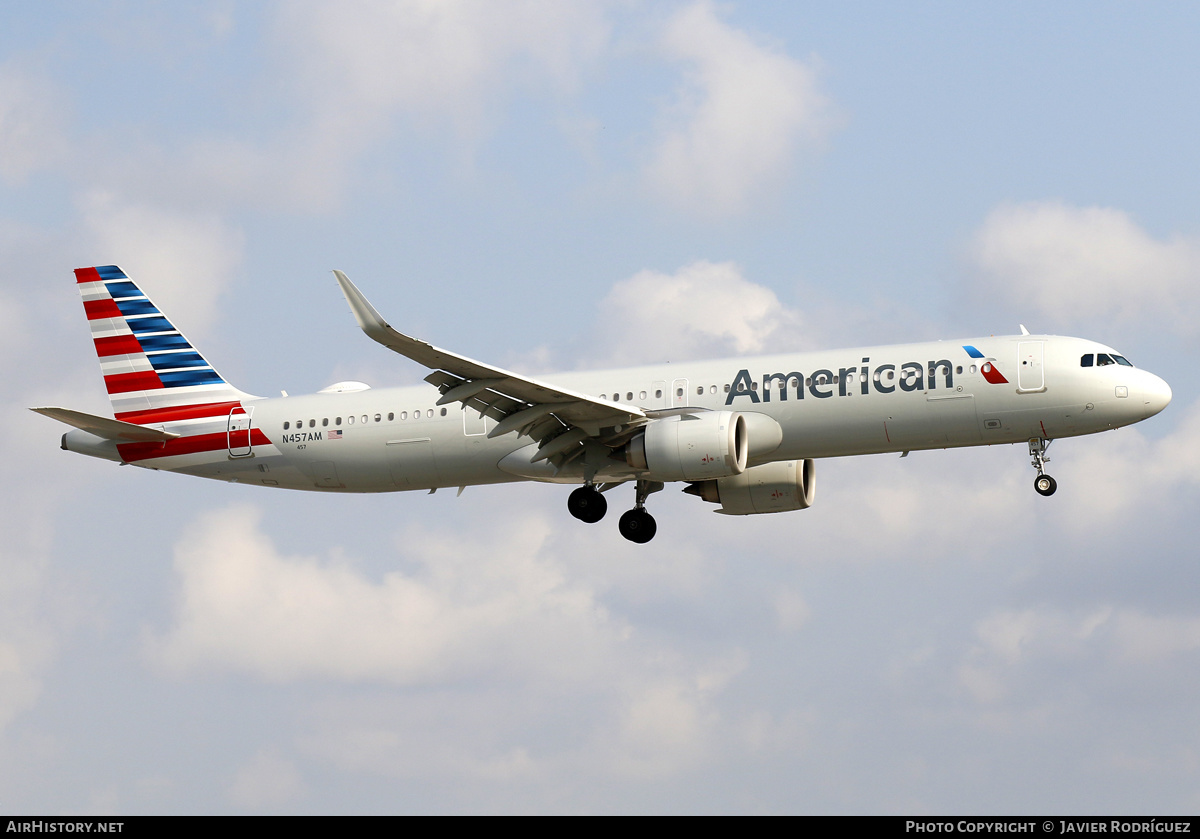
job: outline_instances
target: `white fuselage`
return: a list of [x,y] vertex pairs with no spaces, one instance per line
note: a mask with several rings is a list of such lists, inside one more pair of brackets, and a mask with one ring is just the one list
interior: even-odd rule
[[[1123,364],[1082,367],[1083,355],[1115,352],[1092,341],[1067,337],[1022,335],[659,365],[618,370],[574,372],[541,377],[546,382],[648,411],[685,407],[767,415],[782,428],[782,442],[768,451],[756,450],[751,423],[751,463],[1018,442],[1089,434],[1134,423],[1161,411],[1170,400],[1170,389],[1157,375]],[[437,405],[440,394],[432,385],[242,400],[251,428],[231,428],[228,414],[163,423],[159,428],[191,438],[228,439],[219,449],[157,456],[142,443],[136,451],[74,430],[64,437],[64,448],[154,468],[231,481],[295,489],[352,492],[378,492],[487,484],[527,479],[581,484],[583,472],[530,460],[537,446],[514,433],[488,438],[496,422],[456,403]],[[597,482],[626,480],[642,476],[628,463],[615,459],[593,476]]]

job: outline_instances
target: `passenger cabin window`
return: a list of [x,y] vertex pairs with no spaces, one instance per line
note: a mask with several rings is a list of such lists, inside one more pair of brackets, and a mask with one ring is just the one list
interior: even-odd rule
[[323,427],[327,427],[329,423],[329,419],[327,418],[323,418],[322,421],[322,425]]
[[290,422],[286,421],[283,424],[283,430],[288,430],[290,426]]
[[1081,358],[1081,367],[1092,367],[1094,364],[1094,355],[1090,353],[1088,354],[1084,354]]

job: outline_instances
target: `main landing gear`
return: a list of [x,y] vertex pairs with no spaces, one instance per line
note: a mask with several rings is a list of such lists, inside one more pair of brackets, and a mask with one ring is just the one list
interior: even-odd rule
[[623,537],[635,543],[642,544],[649,542],[656,533],[656,520],[645,510],[645,501],[649,494],[662,490],[665,485],[661,482],[638,479],[636,483],[635,507],[622,515],[619,521],[619,531]]
[[577,519],[589,524],[599,522],[605,515],[607,511],[607,502],[602,494],[591,483],[573,490],[568,499],[568,511]]
[[1053,495],[1057,487],[1057,483],[1054,478],[1044,473],[1044,464],[1050,460],[1045,454],[1052,440],[1043,438],[1031,438],[1028,443],[1031,462],[1037,472],[1034,484],[1035,489],[1041,496],[1048,496]]
[[[635,543],[642,544],[649,542],[654,536],[657,530],[655,519],[645,509],[646,498],[652,493],[664,489],[664,483],[655,481],[636,480],[635,507],[621,515],[619,522],[619,531],[623,537]],[[607,501],[598,489],[590,483],[573,490],[568,499],[568,511],[576,518],[587,523],[595,523],[601,520],[607,511]]]

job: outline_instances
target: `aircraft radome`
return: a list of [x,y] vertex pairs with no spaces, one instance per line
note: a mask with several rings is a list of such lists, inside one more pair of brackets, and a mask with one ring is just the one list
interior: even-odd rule
[[1055,438],[1092,434],[1138,422],[1162,411],[1171,400],[1170,386],[1105,345],[1078,338],[1027,334],[850,349],[557,374],[533,379],[443,350],[394,330],[342,272],[333,272],[360,327],[371,339],[431,370],[424,386],[374,389],[360,382],[339,382],[314,395],[273,398],[252,397],[229,384],[119,267],[99,266],[75,271],[115,419],[54,407],[31,409],[75,427],[62,436],[62,449],[123,463],[234,482],[322,492],[380,492],[472,486],[526,480],[578,485],[568,496],[568,511],[583,522],[598,523],[608,509],[604,492],[630,482],[635,489],[633,506],[619,518],[620,533],[632,542],[645,543],[655,535],[655,521],[646,509],[647,497],[673,481],[727,515],[797,511],[813,504],[815,459],[875,453],[1028,442],[1037,493],[1051,495],[1057,482],[1044,472],[1047,445]]

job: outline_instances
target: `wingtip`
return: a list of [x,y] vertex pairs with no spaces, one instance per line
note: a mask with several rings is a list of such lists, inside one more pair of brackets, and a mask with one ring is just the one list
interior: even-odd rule
[[387,328],[387,323],[356,286],[349,279],[344,272],[333,268],[333,273],[354,316],[359,326],[370,334],[370,329]]

